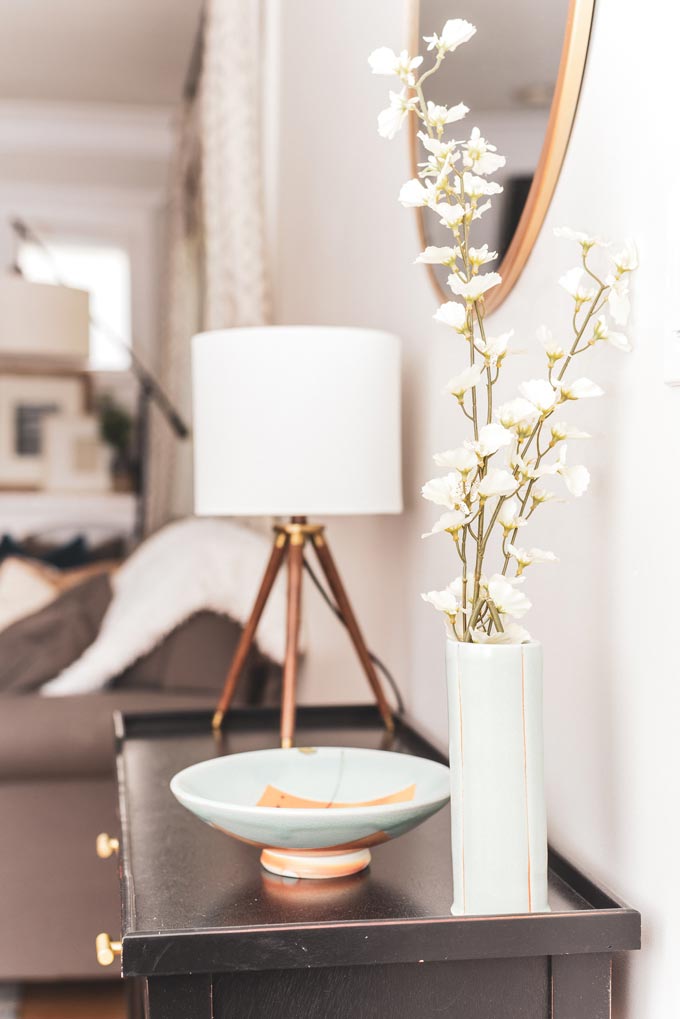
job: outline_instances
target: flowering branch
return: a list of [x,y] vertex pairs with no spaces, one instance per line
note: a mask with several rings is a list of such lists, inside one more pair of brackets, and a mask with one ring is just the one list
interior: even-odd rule
[[[584,376],[568,382],[566,375],[575,358],[601,341],[623,351],[631,348],[626,336],[611,326],[625,326],[629,315],[628,276],[637,266],[636,250],[630,240],[610,259],[606,274],[598,274],[590,261],[593,250],[602,255],[608,245],[598,238],[562,227],[555,234],[580,244],[581,262],[558,281],[573,301],[572,340],[563,346],[544,325],[536,333],[547,357],[547,378],[522,382],[517,396],[495,408],[494,394],[513,331],[490,337],[486,330],[484,294],[502,281],[499,273],[479,271],[498,256],[486,245],[472,247],[471,232],[503,187],[489,178],[505,165],[505,159],[475,126],[466,140],[445,139],[446,128],[461,121],[469,111],[463,102],[449,108],[427,100],[423,86],[448,56],[474,36],[476,28],[464,19],[447,20],[440,34],[424,38],[434,56],[432,67],[417,75],[424,58],[381,47],[368,60],[375,74],[396,76],[403,86],[399,93],[390,92],[390,106],[378,115],[379,134],[391,140],[411,115],[424,127],[418,134],[427,154],[417,176],[403,185],[398,199],[403,206],[427,208],[452,234],[450,246],[428,246],[415,261],[446,266],[452,299],[441,305],[433,317],[467,345],[467,364],[446,386],[472,427],[472,438],[434,457],[436,464],[447,472],[423,485],[422,496],[445,510],[428,535],[443,532],[451,536],[463,571],[444,591],[431,591],[422,597],[445,614],[455,637],[462,641],[522,642],[531,638],[516,622],[531,606],[521,588],[529,565],[557,560],[553,552],[516,546],[517,535],[540,506],[556,496],[542,485],[543,479],[560,476],[570,494],[579,498],[586,491],[590,477],[585,465],[568,465],[566,439],[586,439],[589,435],[554,418],[557,409],[567,403],[602,395],[601,388]],[[501,555],[500,571],[489,575],[487,564],[492,554]],[[493,457],[504,457],[501,467]],[[476,390],[484,385],[482,398]],[[555,459],[548,458],[559,447]]]

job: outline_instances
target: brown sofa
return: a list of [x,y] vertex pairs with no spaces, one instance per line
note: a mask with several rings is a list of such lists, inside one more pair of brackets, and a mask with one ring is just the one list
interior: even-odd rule
[[[100,930],[115,935],[120,929],[118,883],[115,858],[102,861],[95,854],[95,838],[100,831],[117,834],[112,717],[113,711],[177,710],[213,708],[240,631],[237,624],[208,612],[196,615],[172,634],[159,648],[125,673],[104,693],[49,699],[34,692],[0,694],[0,981],[28,981],[111,977],[114,967],[103,971],[95,960],[94,939]],[[280,680],[279,669],[252,655],[241,684],[241,701],[266,702],[275,698]]]

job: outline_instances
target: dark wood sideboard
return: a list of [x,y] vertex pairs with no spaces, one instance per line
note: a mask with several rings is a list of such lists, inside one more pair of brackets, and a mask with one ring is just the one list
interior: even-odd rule
[[[479,1019],[607,1019],[610,1015],[612,954],[640,947],[640,915],[605,892],[556,853],[550,855],[550,914],[453,918],[449,911],[452,895],[448,808],[414,831],[374,850],[370,869],[350,878],[299,882],[270,875],[260,868],[258,851],[208,827],[176,803],[167,786],[172,775],[187,765],[213,756],[277,745],[279,712],[265,709],[233,710],[221,738],[211,734],[209,712],[115,717],[121,829],[119,866],[122,894],[122,972],[128,983],[132,1019],[301,1019],[361,1019],[365,1017]],[[446,757],[400,717],[393,738],[386,735],[375,707],[299,708],[297,741],[310,745],[363,746],[415,754],[446,762]]]

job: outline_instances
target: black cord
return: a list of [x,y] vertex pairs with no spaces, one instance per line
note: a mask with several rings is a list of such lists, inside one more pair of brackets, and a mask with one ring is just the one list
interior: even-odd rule
[[[328,593],[306,557],[303,558],[304,567],[321,596],[331,610],[346,629],[347,623],[342,613]],[[394,678],[384,663],[373,653],[369,650],[369,657],[371,661],[381,672],[389,684],[396,701],[399,713],[404,714],[404,701]]]

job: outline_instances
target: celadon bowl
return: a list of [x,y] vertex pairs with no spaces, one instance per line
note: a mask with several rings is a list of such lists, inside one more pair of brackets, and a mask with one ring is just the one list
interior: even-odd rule
[[410,755],[366,749],[325,747],[258,750],[212,759],[188,767],[174,776],[169,787],[179,802],[206,823],[235,838],[263,849],[260,862],[267,870],[290,878],[331,878],[356,873],[369,865],[371,847],[405,834],[442,808],[449,799],[449,769],[442,764]]

